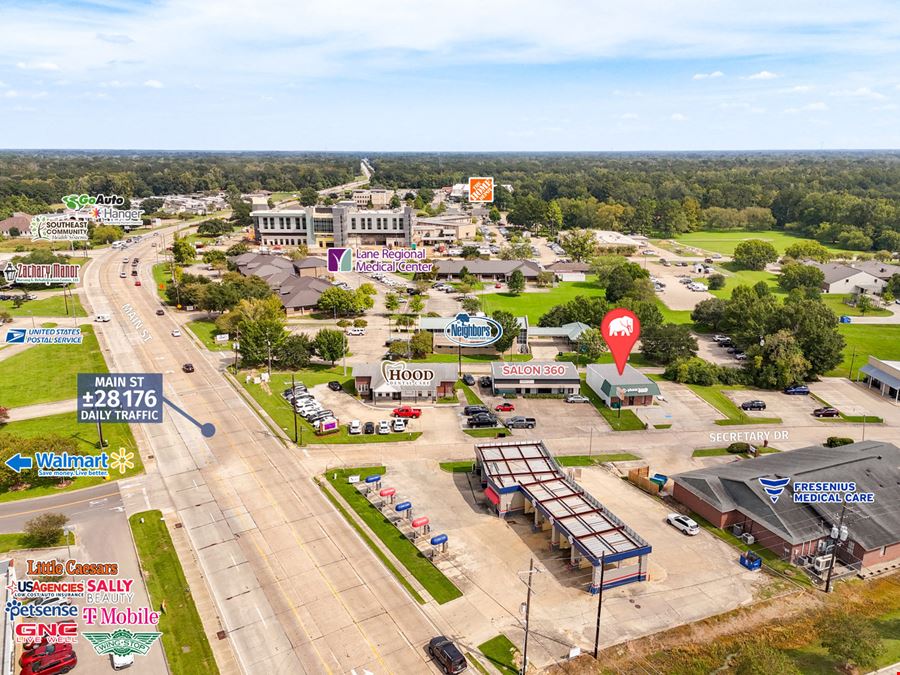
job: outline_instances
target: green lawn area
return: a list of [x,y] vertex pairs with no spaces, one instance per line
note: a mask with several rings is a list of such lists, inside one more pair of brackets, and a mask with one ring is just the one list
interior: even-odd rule
[[886,309],[872,309],[863,314],[854,306],[846,304],[845,300],[853,296],[849,294],[823,294],[819,297],[838,316],[844,315],[853,316],[870,316],[879,317],[890,316],[893,314]]
[[[8,533],[0,534],[0,553],[5,553],[13,551],[30,549],[32,546],[24,532],[17,532],[15,533]],[[52,547],[66,546],[66,539],[65,535],[61,535]],[[74,545],[75,541],[75,537],[74,533],[70,532],[68,538],[69,545]]]
[[214,321],[204,320],[194,320],[186,324],[191,331],[204,345],[208,349],[212,351],[228,351],[231,347],[231,340],[223,343],[219,343],[214,340],[214,336],[217,332]]
[[467,405],[483,405],[484,403],[473,389],[461,381],[456,385],[463,390],[466,399]]
[[[71,316],[86,317],[87,315],[80,302],[77,295],[66,297],[60,294],[37,300],[27,301],[18,308],[14,308],[12,300],[0,301],[0,311],[8,312],[11,316],[22,317],[32,316],[39,317],[62,317]],[[68,315],[65,307],[68,301]]]
[[[43,436],[52,434],[75,439],[80,453],[95,455],[99,453],[99,449],[94,445],[99,441],[96,424],[78,424],[75,411],[55,415],[10,422],[0,427],[0,435],[8,435],[23,437]],[[110,471],[110,479],[115,480],[143,473],[143,466],[129,424],[103,424],[104,440],[108,442],[107,453],[123,448],[133,453],[134,468],[128,470],[123,474]],[[60,492],[94,486],[106,482],[101,477],[83,477],[74,479],[64,488],[49,486],[14,492],[0,493],[0,502],[4,502],[56,494]]]
[[165,611],[160,616],[158,629],[162,634],[161,640],[170,672],[174,675],[188,675],[196,673],[214,675],[219,672],[195,604],[172,540],[160,511],[154,510],[134,514],[129,519],[133,537],[153,608],[157,610],[165,603]]
[[[681,244],[724,255],[732,255],[737,244],[745,240],[756,239],[767,241],[775,247],[779,254],[783,254],[788,246],[801,241],[809,241],[809,239],[781,231],[770,230],[757,232],[741,231],[698,231],[678,235],[675,240]],[[826,244],[828,249],[834,252],[845,252],[840,249]]]
[[[742,390],[746,388],[738,385],[731,386],[721,385],[706,386],[698,385],[687,385],[696,395],[709,403],[727,418],[722,420],[715,420],[715,424],[724,426],[750,424],[780,424],[782,420],[776,417],[751,417],[738,407],[728,396],[722,393],[726,390]],[[748,396],[752,395],[748,391]]]
[[152,266],[152,274],[156,288],[157,294],[161,299],[165,300],[165,286],[172,281],[171,263],[159,263]]
[[34,404],[77,398],[76,373],[104,373],[108,371],[92,325],[81,326],[83,337],[83,344],[59,345],[35,345],[0,361],[0,382],[4,383],[0,405],[12,408]]
[[[281,392],[291,384],[291,372],[276,372],[272,373],[270,385],[247,383],[243,372],[238,375],[237,380],[260,406],[264,409],[271,419],[289,435],[293,435],[294,416],[290,404],[281,396]],[[349,419],[340,419],[341,428],[339,432],[321,436],[317,436],[311,424],[298,415],[297,420],[300,430],[301,444],[349,444],[412,441],[422,435],[420,431],[387,434],[383,435],[349,434],[348,427]],[[342,366],[313,365],[308,369],[294,372],[297,383],[303,383],[309,387],[335,380],[341,381],[345,392],[356,394],[350,368],[345,378]],[[386,420],[391,412],[387,408],[379,413]]]
[[474,465],[474,460],[462,461],[444,462],[439,464],[441,470],[451,473],[466,473],[471,471]]
[[671,309],[666,305],[657,296],[656,302],[665,322],[679,324],[692,324],[693,322],[691,318],[691,310],[675,310]]
[[504,437],[513,435],[512,433],[504,427],[499,427],[495,428],[485,428],[463,429],[463,432],[468,435],[475,438],[497,438],[502,436]]
[[[725,299],[730,298],[734,289],[740,285],[752,286],[761,281],[766,282],[774,295],[786,295],[785,291],[780,288],[777,283],[778,275],[765,270],[748,270],[737,267],[734,263],[728,262],[718,266],[726,279],[725,286],[721,289],[708,291],[714,296]],[[703,283],[708,283],[708,277],[694,279]]]
[[[825,375],[831,376],[849,377],[855,380],[860,367],[866,365],[869,355],[885,360],[900,360],[900,324],[840,324],[838,328],[841,333],[845,337],[847,344],[844,350],[842,363],[836,368]],[[851,360],[853,369],[850,373]],[[853,356],[855,347],[855,359]]]
[[[579,467],[592,466],[608,462],[637,460],[641,457],[629,453],[603,453],[595,455],[571,455],[555,456],[556,461],[562,466],[567,467]],[[462,461],[444,462],[439,464],[441,470],[452,473],[466,473],[471,471],[474,464],[474,460],[469,461]]]
[[[692,457],[705,457],[734,455],[735,456],[747,456],[747,453],[729,453],[726,447],[720,447],[716,448],[705,448],[695,449],[692,454]],[[770,446],[768,447],[759,447],[760,454],[770,454],[779,452],[781,451]]]
[[586,373],[581,373],[581,394],[589,398],[591,402],[608,423],[614,431],[620,431],[643,430],[645,425],[632,410],[628,409],[615,410],[608,408],[602,400],[585,382]]
[[485,656],[498,671],[507,675],[518,675],[519,670],[516,664],[516,657],[518,650],[512,642],[504,635],[501,634],[478,646],[479,651]]
[[[465,355],[461,358],[463,363],[481,363],[495,361],[520,362],[529,361],[533,358],[531,354],[511,354],[507,353],[502,355],[502,360],[500,354],[483,354]],[[458,354],[431,354],[423,359],[410,359],[409,362],[455,363],[459,360]]]
[[526,315],[531,324],[536,325],[541,316],[550,310],[553,306],[567,302],[580,295],[585,297],[605,295],[605,290],[596,285],[597,275],[589,275],[584,282],[560,282],[553,288],[546,291],[533,291],[525,292],[516,296],[507,292],[493,293],[478,296],[482,303],[483,312],[490,315],[499,310],[509,311],[516,316]]
[[440,605],[462,596],[460,590],[389,521],[356,488],[354,484],[348,483],[348,476],[359,474],[363,480],[366,476],[386,473],[385,467],[368,467],[363,469],[353,468],[328,471],[326,477],[331,484],[373,532],[410,573]]
[[[612,355],[609,351],[601,354],[599,358],[595,360],[590,360],[584,355],[573,352],[563,352],[556,355],[556,360],[563,362],[571,362],[578,366],[585,366],[592,363],[602,364],[615,362]],[[646,367],[655,365],[648,361],[641,352],[633,352],[628,359],[629,366],[638,367]]]

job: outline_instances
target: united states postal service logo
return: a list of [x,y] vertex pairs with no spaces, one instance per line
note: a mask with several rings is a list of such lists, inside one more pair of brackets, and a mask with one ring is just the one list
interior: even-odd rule
[[494,182],[493,177],[469,177],[469,202],[493,202]]
[[348,272],[352,271],[352,249],[348,248],[332,248],[327,250],[327,270],[330,272]]
[[26,329],[8,329],[6,336],[6,343],[11,344],[24,344],[26,336]]

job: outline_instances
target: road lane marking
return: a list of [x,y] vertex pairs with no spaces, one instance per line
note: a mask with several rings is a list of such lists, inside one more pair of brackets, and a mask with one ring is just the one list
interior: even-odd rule
[[[59,509],[87,502],[91,502],[92,498],[85,498],[87,499],[78,500],[48,507],[17,512],[4,515],[0,515],[0,519],[6,519],[33,513],[44,512],[48,510],[48,508]],[[116,492],[112,492],[105,495],[106,497],[115,496]]]

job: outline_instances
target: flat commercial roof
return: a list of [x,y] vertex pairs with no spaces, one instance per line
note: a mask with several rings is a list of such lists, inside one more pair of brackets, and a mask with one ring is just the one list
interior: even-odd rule
[[514,381],[526,379],[537,381],[580,381],[580,377],[576,367],[573,363],[552,361],[544,362],[537,361],[523,362],[514,362],[510,363],[493,361],[491,365],[492,377],[495,381]]
[[482,474],[493,492],[501,494],[521,490],[526,498],[561,530],[568,540],[596,565],[602,557],[608,562],[650,553],[650,545],[597,500],[566,475],[562,468],[552,457],[542,441],[524,442],[508,441],[479,443],[474,446],[482,467]]

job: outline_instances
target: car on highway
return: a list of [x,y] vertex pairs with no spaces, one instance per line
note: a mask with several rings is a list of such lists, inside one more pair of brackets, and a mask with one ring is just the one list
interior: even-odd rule
[[45,656],[28,664],[20,671],[20,675],[56,675],[70,672],[78,663],[76,654],[74,650],[60,650]]
[[674,527],[686,535],[691,536],[696,536],[699,532],[699,525],[692,519],[682,514],[676,513],[671,513],[667,515],[666,520],[668,524]]
[[164,310],[162,309],[157,309],[155,313],[158,316],[164,316],[165,314]]
[[494,410],[502,412],[511,412],[515,410],[514,404],[507,402],[503,402],[495,406]]
[[142,286],[142,284],[140,280],[138,279],[136,279],[134,283],[135,286],[138,287]]
[[509,418],[505,421],[505,425],[509,428],[520,428],[533,429],[536,425],[536,421],[534,417],[516,416]]
[[136,269],[132,269],[131,272],[131,276],[133,276],[134,277],[138,275],[138,270]]
[[749,410],[758,410],[762,411],[766,410],[766,403],[761,400],[750,400],[744,402],[740,404],[741,409],[746,411]]
[[69,643],[48,643],[37,645],[34,649],[23,652],[18,664],[22,667],[46,657],[56,654],[60,654],[66,651],[71,651],[74,647]]
[[122,271],[121,271],[119,275],[120,278],[127,278],[127,276],[126,272]]
[[812,413],[814,417],[821,418],[833,418],[840,417],[840,413],[838,409],[829,406],[815,409]]
[[578,394],[569,394],[565,399],[565,403],[589,403],[590,399],[584,395]]
[[810,391],[808,386],[801,384],[797,384],[786,387],[782,392],[789,395],[809,395]]
[[128,257],[124,257],[122,261],[123,264],[127,264],[130,262],[130,258]]
[[382,420],[378,422],[377,433],[383,435],[390,433],[390,423],[386,420]]
[[348,433],[354,435],[361,434],[362,430],[362,425],[360,420],[352,420],[348,425]]
[[475,386],[475,379],[472,374],[466,373],[468,374],[463,375],[462,379],[463,383],[469,386]]
[[182,367],[183,372],[188,373],[192,373],[195,371],[194,366],[190,363],[184,363]]
[[392,431],[397,433],[406,431],[406,420],[400,418],[396,418],[392,420]]
[[327,387],[332,391],[342,391],[342,386],[340,382],[338,381],[329,381]]
[[349,328],[346,332],[346,336],[365,336],[367,331],[363,328]]
[[403,406],[393,409],[392,414],[393,417],[418,419],[422,413],[421,409],[408,406]]
[[453,641],[442,635],[431,639],[428,646],[428,651],[435,663],[439,666],[442,671],[448,675],[455,675],[466,670],[468,666],[465,657]]
[[173,329],[171,332],[171,336],[176,337],[181,337],[182,335],[181,331],[178,329]]
[[374,422],[368,421],[364,425],[363,430],[364,434],[370,435],[375,433],[375,426]]
[[108,322],[112,319],[111,318],[109,314],[98,314],[95,318],[95,322]]

